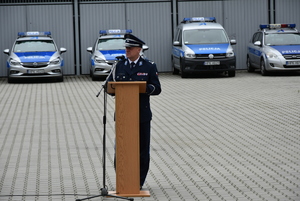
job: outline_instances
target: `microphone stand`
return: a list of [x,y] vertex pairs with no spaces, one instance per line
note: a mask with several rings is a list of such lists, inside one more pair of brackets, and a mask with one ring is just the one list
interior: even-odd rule
[[[100,90],[96,96],[97,97],[98,97],[103,89],[104,89],[104,101],[103,105],[104,105],[103,124],[103,188],[99,189],[101,190],[101,194],[81,199],[76,199],[76,201],[81,201],[98,197],[102,196],[123,199],[131,201],[135,200],[132,198],[123,197],[111,194],[109,194],[107,189],[106,182],[105,174],[106,172],[106,122],[107,104],[107,83],[109,78],[113,72],[115,68],[117,63],[115,63],[112,67],[110,72],[105,81],[103,82],[101,90]],[[121,57],[115,57],[119,60],[125,57],[123,56],[119,56]]]

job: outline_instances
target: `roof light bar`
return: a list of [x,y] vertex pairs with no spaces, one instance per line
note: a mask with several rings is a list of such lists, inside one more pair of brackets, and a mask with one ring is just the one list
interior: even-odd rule
[[132,30],[130,29],[123,30],[119,29],[111,29],[107,30],[100,30],[99,33],[100,35],[104,35],[111,34],[109,35],[116,34],[121,34],[132,33]]
[[182,23],[191,22],[216,22],[216,18],[214,17],[194,17],[190,18],[184,18],[182,22]]
[[50,31],[44,32],[32,31],[28,31],[30,32],[18,32],[18,36],[20,37],[33,36],[50,36],[51,34],[51,32]]
[[267,29],[265,28],[273,29],[288,28],[295,28],[296,26],[296,24],[268,24],[262,25],[261,23],[260,28],[261,29]]

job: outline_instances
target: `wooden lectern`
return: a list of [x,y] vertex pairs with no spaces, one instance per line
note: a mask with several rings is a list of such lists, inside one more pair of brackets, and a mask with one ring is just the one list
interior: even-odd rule
[[110,193],[118,196],[127,197],[150,197],[149,191],[140,191],[140,162],[139,139],[139,93],[146,93],[146,81],[127,81],[123,82],[119,82],[108,82],[107,87],[107,93],[115,93],[115,107],[116,115],[115,113],[116,141],[116,191]]

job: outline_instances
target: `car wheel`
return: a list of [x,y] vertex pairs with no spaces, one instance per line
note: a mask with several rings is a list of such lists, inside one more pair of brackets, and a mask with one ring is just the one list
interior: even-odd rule
[[97,81],[97,79],[93,74],[92,77],[92,81]]
[[228,71],[228,77],[235,77],[236,73],[236,71]]
[[64,81],[64,77],[62,75],[59,79],[58,77],[58,82],[63,82]]
[[255,70],[252,66],[252,64],[251,64],[249,56],[247,56],[247,63],[246,61],[247,67],[247,71],[250,72],[254,72]]
[[179,74],[179,70],[175,68],[175,66],[172,58],[172,63],[173,75],[178,75]]
[[180,66],[181,78],[187,78],[187,74],[188,73],[184,72],[183,67],[184,65],[182,63],[182,59],[180,59]]
[[263,76],[265,76],[269,73],[266,71],[265,64],[265,63],[263,59],[262,58],[260,65],[260,69],[262,77]]
[[8,77],[7,80],[8,83],[13,83],[13,79],[10,77]]
[[184,69],[181,69],[181,78],[187,78],[187,73],[182,70]]

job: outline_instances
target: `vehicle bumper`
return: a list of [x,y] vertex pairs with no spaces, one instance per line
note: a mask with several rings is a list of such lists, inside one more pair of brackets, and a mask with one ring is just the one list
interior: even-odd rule
[[63,72],[61,66],[52,66],[40,68],[28,68],[17,66],[12,66],[8,68],[8,77],[11,78],[15,79],[20,78],[41,78],[45,77],[54,78],[59,78],[63,76]]
[[300,71],[300,59],[288,60],[276,60],[268,59],[266,63],[266,70],[269,71]]
[[[236,69],[236,58],[234,57],[230,57],[232,58],[215,59],[211,60],[212,59],[183,59],[181,64],[183,72],[218,72],[231,71],[235,71]],[[205,65],[205,62],[209,62],[212,61],[218,61],[220,62],[219,65]]]
[[110,72],[112,65],[108,64],[96,64],[92,66],[91,69],[92,72],[94,77],[96,77],[107,76]]

